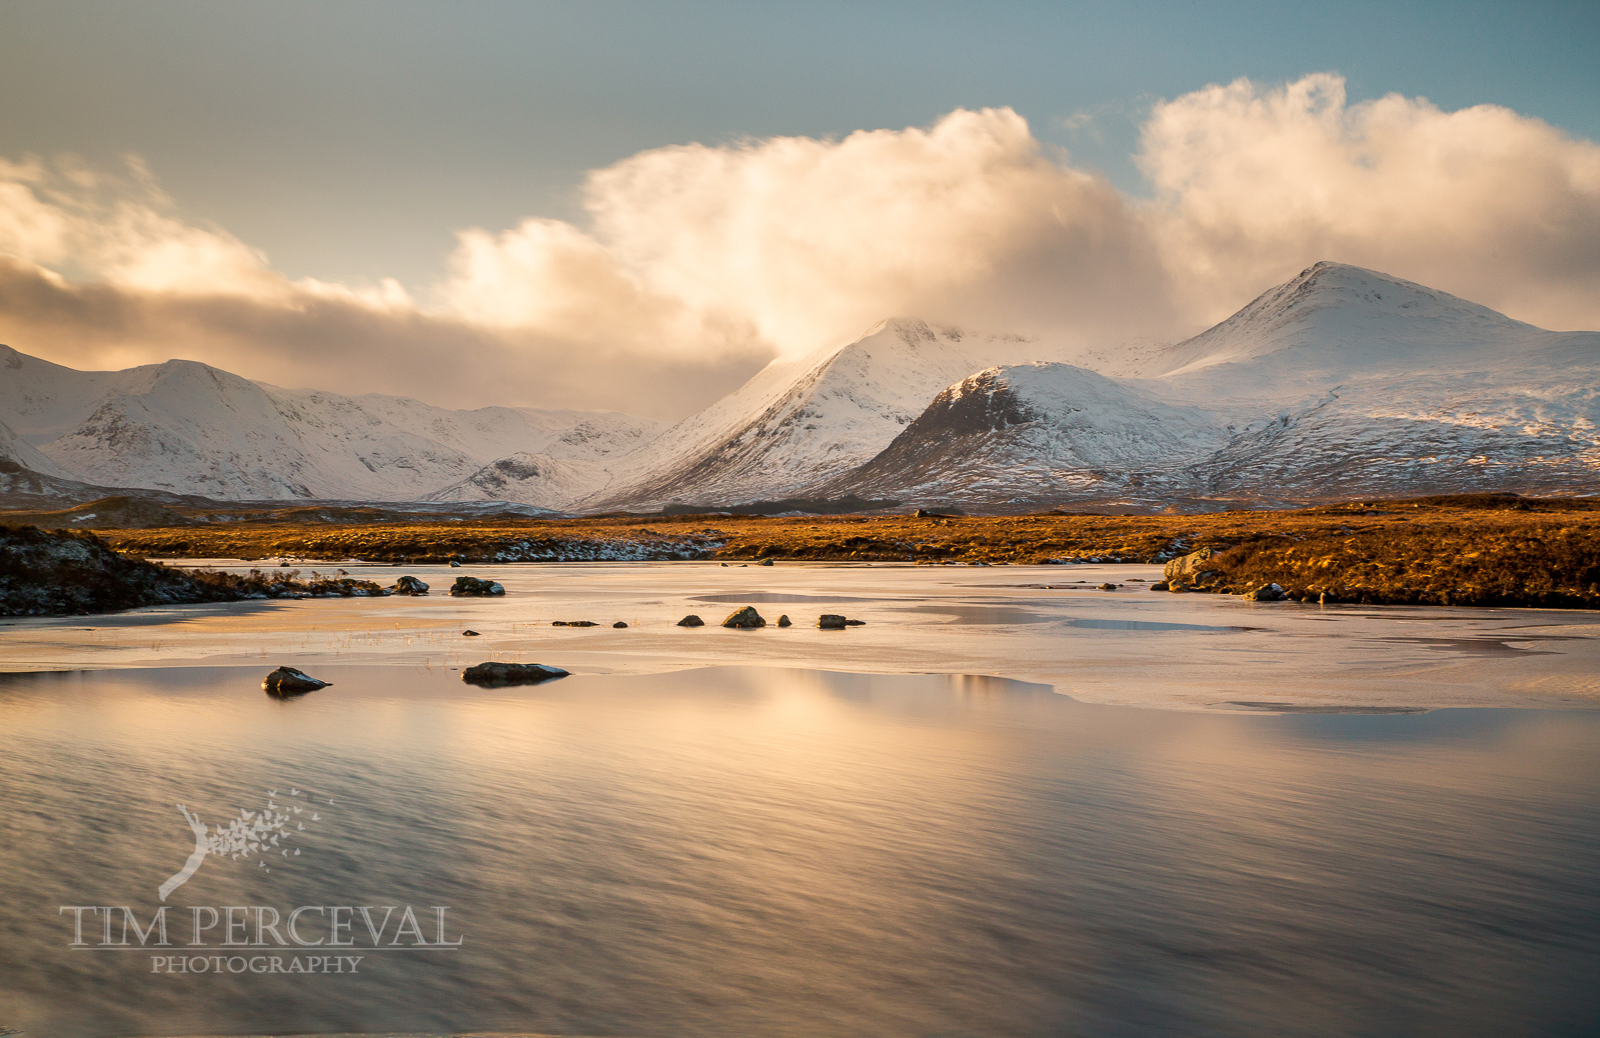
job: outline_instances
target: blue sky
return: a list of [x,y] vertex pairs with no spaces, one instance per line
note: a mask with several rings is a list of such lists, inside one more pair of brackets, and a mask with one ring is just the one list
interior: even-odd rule
[[584,174],[650,147],[779,135],[842,136],[861,128],[926,126],[956,107],[1012,106],[1027,119],[1037,139],[1070,149],[1074,164],[1099,170],[1130,195],[1148,190],[1130,159],[1151,103],[1242,76],[1269,85],[1323,70],[1343,74],[1352,102],[1396,92],[1452,110],[1488,101],[1548,121],[1579,137],[1600,140],[1600,4],[1284,3],[1050,4],[1014,3],[728,4],[724,3],[78,2],[9,0],[0,14],[0,158],[73,153],[94,166],[112,166],[121,152],[140,153],[186,219],[216,224],[266,253],[285,274],[365,283],[390,275],[412,287],[437,279],[460,227],[505,228],[530,215],[577,219],[576,194]]

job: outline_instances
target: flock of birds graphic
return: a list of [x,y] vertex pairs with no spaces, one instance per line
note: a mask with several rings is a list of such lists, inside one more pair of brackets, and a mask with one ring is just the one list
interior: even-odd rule
[[[290,798],[306,798],[308,806],[290,803],[280,806],[276,801],[280,791],[269,789],[266,806],[259,811],[241,810],[239,815],[224,826],[218,824],[205,836],[210,854],[237,860],[249,857],[253,854],[262,855],[257,867],[270,871],[266,858],[275,850],[284,858],[301,855],[300,849],[281,845],[297,833],[305,831],[307,821],[314,823],[322,820],[320,813],[309,805],[324,803],[331,806],[334,802],[332,798],[321,799],[292,786],[288,792]],[[193,825],[203,825],[180,806]]]

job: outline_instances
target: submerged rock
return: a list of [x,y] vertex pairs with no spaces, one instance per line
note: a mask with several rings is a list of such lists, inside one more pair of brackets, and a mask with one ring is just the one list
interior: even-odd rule
[[780,628],[786,628],[792,626],[792,623],[789,617],[785,613],[777,619],[776,626]]
[[584,620],[578,621],[553,621],[551,626],[584,627],[590,627],[599,626],[596,622]]
[[765,627],[766,622],[753,606],[745,606],[731,614],[720,625],[725,628],[750,629]]
[[300,695],[326,687],[332,684],[311,677],[298,669],[285,666],[280,666],[263,680],[263,688],[268,694],[282,697]]
[[397,580],[391,589],[393,593],[407,595],[427,595],[430,589],[428,584],[411,575],[404,575]]
[[704,626],[704,621],[697,615],[691,614],[678,621],[677,626],[686,627],[699,627]]
[[502,596],[505,592],[503,586],[497,582],[467,576],[457,577],[449,593],[453,596]]
[[569,675],[564,669],[540,664],[501,663],[490,661],[468,668],[462,672],[462,681],[482,686],[495,687],[526,684],[534,684]]
[[847,619],[845,622],[847,626],[863,626],[867,622],[857,619]]

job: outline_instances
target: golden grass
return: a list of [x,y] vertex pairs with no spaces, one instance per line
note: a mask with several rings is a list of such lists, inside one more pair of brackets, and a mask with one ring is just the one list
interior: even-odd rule
[[1165,516],[1039,515],[1000,517],[823,516],[780,517],[708,516],[497,519],[360,522],[241,522],[159,529],[97,531],[119,550],[157,557],[294,558],[422,563],[617,558],[683,558],[986,563],[992,565],[1087,561],[1158,563],[1204,546],[1218,552],[1219,590],[1237,592],[1275,581],[1296,597],[1377,603],[1600,607],[1600,500],[1529,498],[1480,496],[1368,502],[1288,511],[1247,511]]

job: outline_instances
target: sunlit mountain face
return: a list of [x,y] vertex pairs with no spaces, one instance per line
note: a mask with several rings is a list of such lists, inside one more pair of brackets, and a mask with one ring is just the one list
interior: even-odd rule
[[1034,338],[966,330],[910,319],[887,320],[856,341],[773,363],[729,397],[672,426],[615,412],[506,408],[453,411],[402,398],[285,390],[183,360],[118,372],[80,372],[7,350],[7,377],[0,387],[0,444],[20,481],[45,479],[228,499],[504,501],[558,511],[726,505],[793,498],[953,502],[985,509],[1088,500],[1162,504],[1245,498],[1285,501],[1484,490],[1553,494],[1587,492],[1600,471],[1600,334],[1548,332],[1439,291],[1347,264],[1318,263],[1191,340],[1110,356],[1082,350],[1077,364],[1034,358],[1060,349]]

